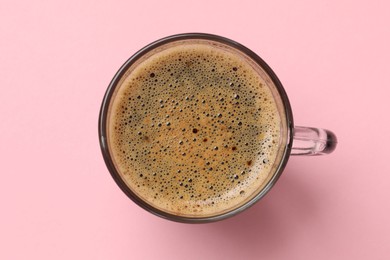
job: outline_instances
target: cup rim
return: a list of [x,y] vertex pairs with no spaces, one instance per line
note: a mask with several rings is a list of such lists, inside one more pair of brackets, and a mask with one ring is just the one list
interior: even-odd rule
[[[243,45],[230,39],[218,35],[203,33],[183,33],[165,37],[148,44],[133,55],[121,66],[111,81],[105,93],[100,110],[99,116],[98,129],[99,139],[101,151],[106,165],[113,179],[123,192],[134,202],[140,207],[153,214],[166,219],[178,222],[187,223],[206,223],[213,222],[228,218],[237,214],[245,210],[253,205],[263,197],[275,184],[281,175],[285,167],[290,156],[292,146],[293,136],[292,132],[294,127],[292,109],[286,92],[280,81],[274,72],[268,64],[254,52]],[[137,196],[127,185],[120,176],[115,167],[108,148],[106,122],[111,99],[118,83],[129,67],[145,54],[158,47],[171,42],[196,39],[213,41],[224,44],[237,49],[247,55],[261,67],[268,75],[274,84],[282,100],[286,119],[287,133],[286,145],[282,155],[281,161],[272,177],[264,187],[251,199],[244,204],[230,211],[224,212],[218,215],[203,217],[188,217],[175,215],[156,208],[147,203]]]

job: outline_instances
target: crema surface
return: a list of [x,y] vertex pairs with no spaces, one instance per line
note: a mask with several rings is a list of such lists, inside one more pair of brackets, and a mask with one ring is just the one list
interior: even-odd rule
[[266,83],[244,58],[222,48],[199,42],[178,45],[153,54],[133,68],[120,83],[111,106],[108,128],[108,141],[112,158],[116,167],[122,178],[132,191],[152,206],[175,215],[198,217],[217,215],[233,208],[248,200],[268,179],[280,144],[280,117],[272,94]]

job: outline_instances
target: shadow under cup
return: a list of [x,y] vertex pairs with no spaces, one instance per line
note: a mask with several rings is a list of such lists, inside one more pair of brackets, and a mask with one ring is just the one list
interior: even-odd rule
[[[291,108],[285,90],[275,74],[271,69],[260,57],[250,50],[242,45],[229,39],[214,35],[197,33],[189,33],[170,36],[156,41],[145,47],[132,56],[119,70],[109,85],[104,97],[100,112],[99,121],[99,138],[103,156],[108,169],[116,183],[128,197],[141,207],[150,212],[156,215],[173,221],[189,223],[200,223],[211,222],[221,220],[234,215],[244,210],[252,205],[265,195],[272,187],[276,182],[281,174],[287,162],[291,152],[293,135],[293,120]],[[151,202],[141,194],[131,187],[123,177],[119,163],[115,158],[110,141],[110,123],[112,115],[112,108],[126,80],[140,64],[161,52],[175,47],[195,43],[205,44],[237,56],[253,68],[260,77],[271,92],[276,105],[280,120],[280,137],[275,158],[267,178],[256,187],[255,191],[236,204],[220,210],[211,214],[189,214],[185,215],[167,210]]]

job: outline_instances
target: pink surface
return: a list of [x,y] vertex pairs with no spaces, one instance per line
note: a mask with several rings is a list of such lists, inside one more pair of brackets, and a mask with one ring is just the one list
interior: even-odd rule
[[[0,153],[1,157],[0,176],[0,259],[390,259],[390,165],[388,145],[389,121],[390,4],[387,0],[339,1],[244,1],[150,1],[2,1],[0,5],[0,112]],[[109,81],[122,63],[137,50],[152,41],[171,34],[194,31],[219,34],[240,42],[255,51],[269,63],[284,84],[293,108],[296,124],[329,128],[339,136],[339,146],[333,155],[320,157],[292,157],[281,179],[266,197],[247,211],[233,218],[218,223],[199,225],[178,224],[158,218],[140,209],[119,190],[106,169],[98,145],[97,122],[101,101]]]

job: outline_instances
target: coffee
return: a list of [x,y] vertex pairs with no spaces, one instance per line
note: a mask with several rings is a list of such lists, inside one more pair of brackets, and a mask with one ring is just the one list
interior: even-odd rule
[[111,101],[107,129],[107,140],[114,165],[126,185],[139,197],[153,207],[173,215],[189,217],[204,217],[218,215],[238,207],[254,197],[273,175],[278,164],[278,156],[281,140],[282,115],[278,112],[277,103],[272,94],[270,82],[245,55],[231,48],[201,40],[184,40],[180,42],[172,43],[145,54],[145,58],[133,64],[122,77]]

